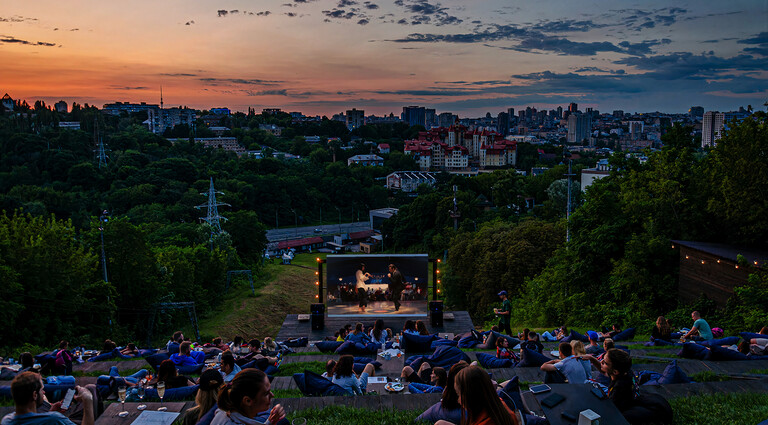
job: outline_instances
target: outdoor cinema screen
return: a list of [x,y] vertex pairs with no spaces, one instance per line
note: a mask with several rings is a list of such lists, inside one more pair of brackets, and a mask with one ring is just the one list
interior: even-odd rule
[[[428,259],[427,254],[405,255],[327,255],[327,311],[329,316],[356,315],[374,315],[427,316]],[[390,269],[389,265],[394,265],[395,269]]]

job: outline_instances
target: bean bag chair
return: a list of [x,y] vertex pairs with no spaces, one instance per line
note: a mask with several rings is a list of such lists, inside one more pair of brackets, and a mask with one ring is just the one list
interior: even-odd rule
[[180,375],[188,375],[201,374],[203,369],[205,366],[204,362],[200,364],[192,366],[177,366],[177,369]]
[[179,344],[175,342],[173,342],[168,344],[167,344],[166,348],[169,355],[179,353]]
[[470,334],[461,338],[458,342],[457,346],[460,348],[473,348],[478,345],[481,341],[478,340],[474,335],[470,333]]
[[406,360],[404,364],[411,366],[414,370],[418,370],[422,363],[426,361],[428,363],[433,367],[441,367],[447,370],[452,366],[462,360],[471,363],[471,360],[466,353],[455,347],[447,346],[439,346],[430,356],[413,356]]
[[327,396],[350,395],[345,389],[316,373],[307,370],[303,373],[298,373],[293,375],[294,380],[304,396]]
[[444,339],[437,339],[437,340],[431,342],[430,349],[432,350],[436,349],[439,346],[454,346],[454,347],[458,345],[457,341]]
[[291,339],[281,342],[282,345],[289,347],[306,347],[308,343],[308,338],[306,337],[300,337],[302,338],[297,338]]
[[93,362],[104,361],[109,360],[115,358],[115,354],[114,353],[117,349],[113,350],[115,351],[100,354],[96,356],[87,359],[87,362]]
[[631,354],[630,350],[627,346],[619,345],[614,345],[614,348],[624,351],[628,354]]
[[628,328],[615,335],[613,338],[614,341],[628,341],[634,338],[636,332],[636,328]]
[[49,362],[51,361],[55,361],[55,355],[50,353],[42,353],[44,354],[39,354],[34,356],[35,363],[42,365],[44,365]]
[[513,411],[517,409],[522,409],[524,405],[522,399],[520,392],[519,385],[519,376],[514,376],[503,388],[498,390],[497,393],[507,406]]
[[492,355],[485,353],[477,352],[477,358],[478,362],[482,367],[486,369],[505,368],[515,367],[515,362],[510,359],[499,359]]
[[408,386],[408,391],[413,394],[432,393],[443,393],[443,387],[435,386],[427,384],[419,383],[410,383]]
[[486,334],[488,335],[485,344],[481,343],[476,346],[476,348],[481,349],[489,349],[496,350],[496,340],[499,338],[506,338],[509,342],[510,347],[514,347],[520,343],[519,339],[493,331],[490,331]]
[[365,365],[370,363],[374,365],[375,369],[380,369],[382,365],[383,364],[373,358],[365,357],[354,357],[354,363],[357,363]]
[[[163,401],[193,400],[199,387],[197,384],[192,386],[166,389],[164,394]],[[158,401],[160,400],[155,387],[145,389],[145,400],[152,401]]]
[[[746,332],[742,332],[739,334],[744,341],[749,341],[752,339],[756,339],[761,338],[765,339],[768,338],[768,335],[761,334],[757,333]],[[37,360],[37,355],[36,358]]]
[[332,353],[336,351],[344,342],[338,341],[321,341],[316,343],[316,347],[322,352],[327,353]]
[[665,398],[657,394],[641,394],[636,398],[632,407],[623,411],[622,414],[630,424],[663,423],[672,423],[673,417],[673,412],[671,407]]
[[517,366],[520,367],[539,367],[545,363],[551,360],[542,354],[532,350],[525,348],[521,349],[521,359]]
[[676,345],[676,343],[669,341],[661,339],[654,339],[651,341],[647,341],[649,342],[644,343],[644,346],[667,346]]
[[581,334],[574,330],[571,330],[569,336],[565,337],[560,341],[563,342],[569,343],[574,340],[578,340],[584,343],[589,343],[589,338],[586,336]]
[[714,345],[710,347],[709,360],[716,361],[730,361],[749,360],[748,356],[737,351],[722,347],[718,345]]
[[438,339],[437,334],[429,335],[417,335],[405,333],[402,337],[401,347],[404,352],[410,352],[423,353],[432,351],[431,346],[432,342]]
[[11,389],[10,385],[3,385],[5,386],[0,386],[0,398],[5,399],[12,400],[12,396]]
[[692,383],[691,379],[683,372],[677,364],[676,359],[669,364],[661,374],[656,374],[652,376],[641,385],[656,385],[677,384]]
[[738,344],[740,339],[739,337],[734,336],[718,339],[699,341],[697,341],[698,344],[709,347],[716,346],[729,345],[727,346]]
[[661,373],[645,370],[643,371],[639,371],[636,375],[636,380],[638,385],[648,385],[657,384],[659,379],[661,378]]
[[347,354],[353,354],[351,355],[360,354],[364,355],[369,354],[376,354],[378,351],[379,344],[374,343],[370,343],[366,345],[359,343],[355,343],[351,341],[345,341],[336,349],[335,353],[340,355]]
[[147,357],[151,355],[155,354],[159,351],[156,349],[140,349],[138,353],[138,357]]
[[73,386],[76,384],[74,376],[61,375],[63,376],[48,376],[46,379],[46,383],[52,385],[68,385]]
[[692,343],[684,343],[682,348],[677,354],[679,357],[691,359],[704,360],[708,360],[710,355],[710,351],[708,348],[698,344]]
[[145,359],[156,372],[161,364],[164,360],[170,359],[170,353],[166,352],[161,352],[163,353],[158,353],[145,357]]

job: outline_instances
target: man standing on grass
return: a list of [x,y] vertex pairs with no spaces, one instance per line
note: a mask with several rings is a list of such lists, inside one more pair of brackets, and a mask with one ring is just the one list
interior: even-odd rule
[[513,336],[510,326],[511,316],[511,303],[508,298],[506,290],[501,290],[497,295],[501,298],[502,302],[502,306],[501,310],[494,308],[494,313],[500,317],[499,322],[499,332],[505,332],[506,330],[507,335]]

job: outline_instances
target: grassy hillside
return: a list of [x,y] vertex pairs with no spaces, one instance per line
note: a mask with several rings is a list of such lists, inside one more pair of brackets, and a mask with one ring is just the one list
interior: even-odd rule
[[256,296],[252,295],[247,280],[241,278],[229,291],[219,309],[201,319],[199,323],[202,341],[207,341],[216,336],[220,336],[229,341],[238,334],[247,339],[255,337],[261,339],[267,336],[276,336],[287,314],[308,313],[310,304],[314,302],[317,291],[315,284],[316,258],[324,258],[324,255],[310,254],[298,254],[291,265],[267,264],[260,276],[253,278],[256,289]]

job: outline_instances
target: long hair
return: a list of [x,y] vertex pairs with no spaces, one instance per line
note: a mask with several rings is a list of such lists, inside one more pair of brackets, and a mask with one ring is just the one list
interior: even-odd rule
[[445,369],[441,367],[435,367],[432,371],[435,375],[437,379],[434,383],[435,385],[440,387],[445,388],[445,387],[447,380],[447,373]]
[[384,323],[382,319],[377,319],[375,322],[372,332],[374,339],[379,340],[384,329]]
[[195,398],[196,406],[192,409],[199,409],[195,412],[198,421],[217,403],[219,388],[223,382],[220,376],[216,379],[212,380],[208,380],[205,384],[202,381],[207,377],[204,372],[203,376],[201,376],[199,389]]
[[441,405],[446,410],[454,410],[461,407],[458,401],[458,395],[455,390],[454,384],[456,375],[463,369],[470,365],[464,361],[460,361],[452,366],[449,371],[443,393],[442,394]]
[[485,370],[475,366],[470,366],[462,370],[457,374],[455,382],[459,392],[461,401],[461,406],[466,410],[462,414],[462,425],[468,425],[474,423],[485,413],[493,424],[498,425],[517,425],[517,420],[511,415],[500,399],[495,390],[488,374]]
[[664,316],[659,316],[656,321],[656,325],[661,335],[666,335],[671,333],[671,330],[667,320]]
[[256,368],[248,368],[238,373],[230,383],[221,386],[217,400],[219,408],[225,411],[230,412],[235,411],[243,413],[241,404],[243,397],[248,397],[253,398],[264,389],[266,379],[267,375],[262,371]]
[[354,357],[351,355],[342,355],[339,359],[334,368],[333,373],[338,377],[352,376],[354,373],[353,367],[354,365]]
[[409,330],[411,331],[415,330],[415,326],[413,321],[411,320],[406,320],[403,327],[403,332],[407,331],[405,330]]
[[417,320],[415,324],[416,328],[420,335],[429,335],[429,331],[427,329],[425,324],[421,320]]
[[572,348],[572,354],[577,356],[581,355],[585,355],[586,353],[583,342],[578,340],[574,340],[570,342],[570,344]]
[[177,376],[177,371],[176,366],[171,359],[167,359],[162,361],[158,369],[158,381],[167,381]]

